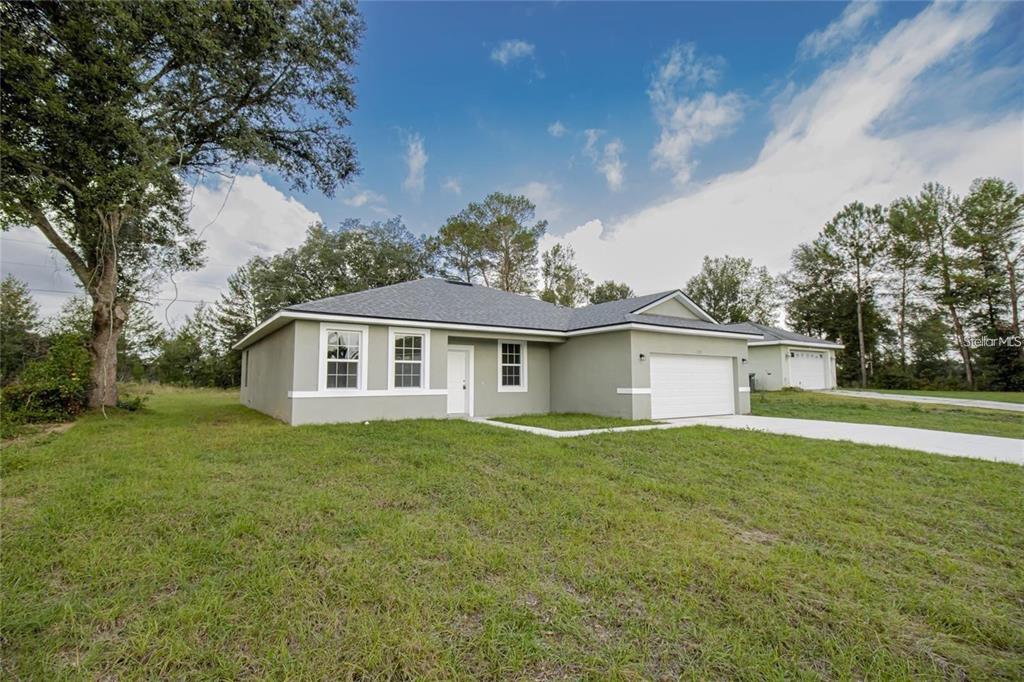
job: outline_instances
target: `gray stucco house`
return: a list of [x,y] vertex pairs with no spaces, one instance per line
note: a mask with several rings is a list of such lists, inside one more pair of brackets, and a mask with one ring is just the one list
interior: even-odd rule
[[490,288],[436,278],[427,278],[291,306],[280,310],[235,345],[242,353],[241,402],[293,425],[387,419],[506,416],[526,413],[582,412],[636,419],[749,413],[748,345],[765,340],[761,332],[721,325],[679,290],[571,309]]
[[752,387],[756,390],[774,391],[790,387],[811,390],[833,389],[837,387],[836,351],[845,347],[841,344],[798,334],[793,332],[751,322],[727,325],[728,328],[763,336],[761,340],[748,341],[748,372],[754,374]]

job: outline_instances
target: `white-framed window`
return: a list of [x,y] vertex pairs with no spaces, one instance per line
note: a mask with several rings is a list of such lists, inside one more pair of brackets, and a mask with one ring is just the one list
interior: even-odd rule
[[319,351],[320,362],[319,391],[366,391],[366,385],[368,328],[364,326],[321,323]]
[[247,387],[248,361],[249,353],[248,349],[243,352],[242,357],[242,388]]
[[430,331],[425,329],[413,329],[389,328],[389,378],[388,385],[390,389],[418,391],[429,388],[430,340]]
[[522,392],[527,390],[527,343],[523,341],[518,341],[499,339],[497,343],[498,359],[498,377],[497,388],[499,392]]

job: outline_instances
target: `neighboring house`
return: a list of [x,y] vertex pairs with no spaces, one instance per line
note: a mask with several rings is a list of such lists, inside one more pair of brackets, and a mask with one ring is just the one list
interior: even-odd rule
[[505,416],[528,413],[581,412],[637,419],[749,413],[747,341],[762,341],[762,335],[720,325],[679,290],[571,309],[499,290],[433,277],[289,306],[262,323],[234,347],[242,351],[242,403],[292,424],[343,422],[384,419]]
[[752,387],[756,390],[774,391],[789,387],[813,390],[837,388],[835,351],[844,348],[841,344],[751,322],[726,325],[728,328],[764,336],[763,340],[749,341],[749,352],[748,372],[753,374]]

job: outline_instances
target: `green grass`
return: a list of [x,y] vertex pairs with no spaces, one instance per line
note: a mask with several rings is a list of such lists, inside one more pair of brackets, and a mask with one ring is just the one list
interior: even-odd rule
[[903,395],[923,396],[996,401],[1020,404],[1024,404],[1024,392],[994,391],[967,391],[945,390],[922,390],[900,389],[869,389],[849,388],[843,390],[867,390],[882,393],[889,393]]
[[296,678],[311,679],[758,679],[1022,679],[1024,666],[1024,467],[883,448],[702,427],[552,439],[470,422],[419,421],[291,428],[241,407],[233,393],[160,391],[142,413],[87,416],[67,432],[9,446],[3,454],[2,676],[11,679]]
[[491,418],[495,421],[536,427],[561,431],[569,431],[589,429],[597,429],[654,424],[659,422],[648,420],[633,420],[617,417],[612,417],[581,413],[550,413],[548,414],[532,414],[509,417]]
[[817,392],[788,390],[775,392],[754,392],[751,398],[751,408],[753,415],[889,425],[1016,438],[1024,438],[1024,420],[1020,414],[1006,411],[904,402],[834,395]]

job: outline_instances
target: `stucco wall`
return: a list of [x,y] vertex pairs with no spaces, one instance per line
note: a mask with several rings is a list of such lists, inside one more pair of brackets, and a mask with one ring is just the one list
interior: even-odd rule
[[[366,383],[367,393],[292,398],[292,424],[351,422],[414,418],[444,418],[446,414],[446,396],[416,394],[398,395],[388,392],[389,356],[389,325],[361,325],[367,327],[368,339],[362,351],[367,370]],[[320,366],[320,339],[321,323],[317,321],[296,321],[295,325],[295,353],[292,391],[303,392],[318,391]],[[446,334],[438,330],[429,330],[429,389],[443,389],[445,385],[445,368]]]
[[293,418],[291,423],[295,425],[321,423],[358,422],[367,421],[430,418],[446,418],[446,395],[375,395],[371,394],[354,397],[331,397],[297,398],[293,399]]
[[631,388],[629,332],[622,331],[584,335],[570,338],[566,343],[552,347],[551,356],[551,411],[556,412],[580,412],[628,418],[633,416],[633,401],[631,396],[617,393],[617,388]]
[[754,386],[755,390],[774,391],[780,390],[784,387],[783,356],[782,346],[777,345],[749,347],[749,353],[748,372],[755,372]]
[[[633,388],[650,388],[650,357],[652,353],[732,357],[735,381],[734,403],[739,414],[750,414],[750,400],[747,364],[742,362],[747,356],[747,339],[736,339],[636,331],[630,333],[630,350],[628,354]],[[632,396],[633,419],[649,419],[651,414],[650,394]],[[640,361],[641,353],[646,357]]]
[[790,350],[806,350],[822,352],[827,356],[829,368],[827,372],[828,384],[827,388],[836,388],[836,364],[835,351],[830,349],[820,349],[786,345],[772,345],[768,346],[754,346],[749,349],[749,371],[756,373],[755,382],[756,390],[776,391],[791,386],[788,357]]
[[673,298],[663,302],[641,314],[663,315],[691,319],[699,319],[685,306],[677,300]]
[[295,344],[295,323],[281,328],[245,349],[245,380],[240,392],[242,404],[287,422],[291,421],[291,402],[288,397],[288,393],[291,389]]
[[[296,353],[293,391],[317,391],[320,369],[319,346],[321,323],[316,321],[298,321],[294,323],[296,330]],[[369,340],[363,352],[367,365],[367,388],[371,391],[388,389],[388,325],[363,325],[368,327]],[[429,389],[445,389],[446,333],[441,330],[430,330],[430,350]]]
[[[549,412],[551,407],[550,392],[551,344],[538,341],[489,334],[486,338],[475,337],[460,337],[453,334],[447,337],[446,345],[472,346],[474,350],[473,389],[474,415],[478,417],[505,416]],[[527,356],[527,391],[498,391],[498,338],[506,338],[525,344]]]
[[827,384],[826,388],[832,389],[836,387],[836,370],[835,351],[831,350],[785,345],[780,346],[782,373],[782,387],[787,387],[793,385],[790,378],[788,355],[791,350],[801,350],[818,352],[822,352],[826,355],[828,362],[828,368],[826,371]]

